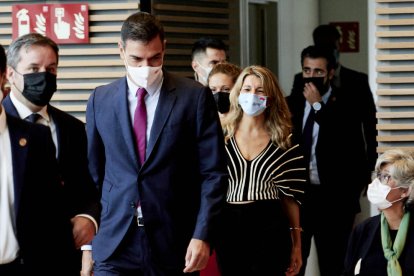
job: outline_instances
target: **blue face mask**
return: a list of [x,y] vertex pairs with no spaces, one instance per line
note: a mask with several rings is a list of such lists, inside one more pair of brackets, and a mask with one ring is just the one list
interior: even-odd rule
[[238,101],[244,112],[245,113],[250,116],[257,116],[264,112],[266,108],[267,98],[267,96],[261,96],[249,93],[241,93],[238,98]]

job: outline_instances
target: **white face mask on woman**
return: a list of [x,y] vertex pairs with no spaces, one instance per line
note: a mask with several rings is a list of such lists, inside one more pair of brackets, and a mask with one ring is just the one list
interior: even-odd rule
[[392,204],[398,201],[402,200],[402,198],[396,200],[391,202],[386,199],[389,192],[393,189],[399,189],[399,187],[396,187],[392,188],[386,184],[382,184],[378,178],[375,178],[371,184],[369,184],[367,192],[367,196],[369,201],[373,204],[377,206],[380,210],[386,209],[392,206]]
[[267,96],[260,96],[255,94],[249,93],[240,93],[238,100],[239,103],[245,113],[250,116],[257,116],[264,112],[266,108]]

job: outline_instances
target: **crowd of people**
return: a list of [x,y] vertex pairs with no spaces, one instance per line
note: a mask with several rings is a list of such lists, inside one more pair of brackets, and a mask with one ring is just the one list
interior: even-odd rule
[[[136,12],[123,21],[118,46],[127,76],[93,89],[87,104],[86,124],[49,103],[57,87],[59,48],[50,38],[34,33],[21,36],[13,41],[6,51],[0,46],[0,88],[9,83],[10,92],[0,98],[0,262],[0,275],[80,275],[84,276],[147,275],[171,276],[186,275],[218,276],[237,275],[305,275],[312,239],[315,243],[320,276],[379,275],[414,275],[414,264],[410,261],[414,248],[412,208],[414,196],[414,153],[395,149],[386,151],[378,157],[376,151],[376,108],[366,75],[341,65],[339,53],[340,33],[331,25],[320,25],[313,32],[314,44],[304,48],[299,57],[302,72],[294,76],[291,93],[286,97],[274,73],[264,66],[252,65],[243,68],[228,61],[226,44],[217,38],[202,37],[193,44],[191,65],[194,71],[194,79],[176,76],[163,67],[167,45],[163,25],[150,13]],[[380,214],[355,225],[355,215],[361,211],[359,203],[361,194],[380,210]],[[352,156],[352,167],[345,156]]]

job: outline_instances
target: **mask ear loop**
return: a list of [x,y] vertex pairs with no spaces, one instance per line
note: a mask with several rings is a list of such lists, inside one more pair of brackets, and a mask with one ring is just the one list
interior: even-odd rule
[[128,68],[129,66],[127,62],[126,61],[125,57],[126,55],[124,50],[122,47],[122,51],[124,55],[124,58],[122,59],[125,67],[128,79],[138,87],[142,87],[136,83],[133,79],[129,72]]
[[409,193],[408,190],[410,190],[410,187],[406,188],[407,187],[394,187],[389,190],[392,191],[390,190],[401,189],[407,189],[407,192],[403,192],[400,197],[400,198],[390,202],[391,204],[395,204],[394,203],[402,200],[407,197],[408,197]]

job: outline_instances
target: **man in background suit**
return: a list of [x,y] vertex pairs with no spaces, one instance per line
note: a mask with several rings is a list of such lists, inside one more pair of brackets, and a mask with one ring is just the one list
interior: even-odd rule
[[119,45],[121,56],[127,71],[127,76],[104,86],[97,87],[89,99],[87,109],[87,127],[90,168],[94,181],[102,190],[102,211],[100,228],[93,242],[94,275],[182,275],[203,269],[207,263],[210,251],[210,243],[215,233],[218,216],[224,203],[227,186],[227,173],[223,135],[212,94],[208,88],[188,78],[181,78],[162,69],[165,51],[164,26],[153,16],[141,11],[129,16],[123,23]]
[[[359,103],[352,108],[359,107],[362,109],[357,112],[360,112],[362,123],[361,127],[362,127],[364,134],[367,151],[367,156],[369,165],[373,170],[378,155],[376,151],[377,145],[376,137],[377,133],[376,126],[377,122],[376,115],[376,108],[372,92],[369,85],[367,74],[353,70],[342,65],[340,61],[340,45],[341,35],[335,26],[327,24],[323,24],[315,28],[312,35],[313,37],[314,45],[333,49],[336,61],[335,66],[335,73],[331,83],[334,86],[349,94],[352,94]],[[297,87],[303,85],[302,73],[297,73],[294,78],[293,88],[291,92],[301,92],[302,87]]]
[[[54,148],[49,129],[45,126],[35,125],[7,115],[1,103],[3,99],[3,94],[0,88],[0,223],[1,227],[0,236],[0,275],[20,275],[24,276],[35,275],[67,275],[73,276],[79,274],[79,270],[74,270],[71,266],[75,252],[69,219],[64,211],[62,203],[62,187],[59,180]],[[3,48],[0,44],[0,83],[5,79],[6,57]]]
[[[364,104],[352,91],[337,88],[330,83],[335,76],[335,59],[331,47],[309,46],[302,51],[301,60],[303,82],[295,87],[291,94],[287,99],[292,116],[292,121],[295,133],[299,137],[303,137],[303,144],[305,151],[310,148],[309,165],[309,185],[305,192],[305,198],[303,203],[302,224],[304,231],[302,237],[302,249],[303,263],[306,264],[310,249],[312,236],[314,237],[321,276],[338,276],[342,271],[344,258],[348,237],[353,226],[355,216],[360,210],[359,200],[361,193],[370,182],[372,169],[369,152],[366,146],[366,137],[362,127],[365,119]],[[314,121],[313,128],[310,132],[312,140],[309,147],[306,147],[306,123],[309,115],[314,115]],[[304,265],[300,275],[304,274],[307,265]]]
[[[77,249],[90,242],[97,230],[99,219],[100,208],[98,194],[88,171],[86,134],[84,125],[81,121],[49,104],[51,98],[56,89],[56,80],[58,61],[58,46],[49,38],[36,33],[31,33],[15,39],[7,50],[7,62],[8,68],[7,77],[11,87],[11,92],[4,100],[3,104],[8,115],[27,120],[32,117],[31,122],[47,125],[50,129],[55,147],[59,168],[59,172],[64,193],[64,205],[73,225],[73,236]],[[79,251],[79,259],[78,264],[74,264],[80,269],[81,261],[80,257],[81,251]]]
[[223,41],[219,39],[208,37],[201,37],[193,44],[192,51],[192,61],[191,65],[194,71],[194,79],[199,82],[205,86],[209,85],[208,84],[207,80],[210,72],[215,64],[227,61],[226,52],[226,46]]

